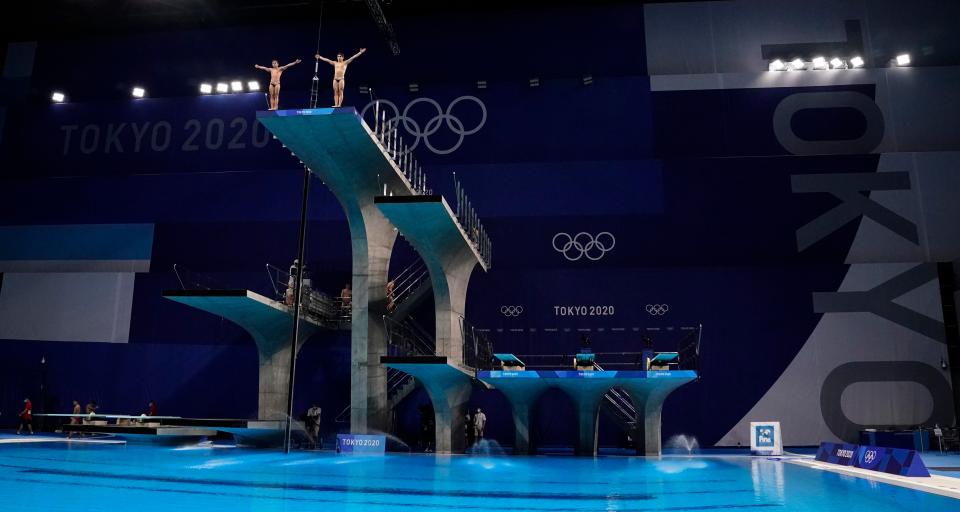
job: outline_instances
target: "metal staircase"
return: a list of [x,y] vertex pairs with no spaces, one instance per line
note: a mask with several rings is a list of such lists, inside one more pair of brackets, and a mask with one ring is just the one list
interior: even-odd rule
[[[385,315],[383,319],[388,341],[388,354],[393,355],[413,356],[422,355],[434,355],[436,351],[434,339],[411,317],[399,322],[394,317]],[[417,383],[411,375],[396,369],[387,368],[387,392],[389,404],[391,409],[395,408],[400,402],[416,389]],[[334,420],[338,423],[350,423],[350,409],[348,405]]]
[[[625,432],[630,434],[638,428],[639,414],[625,390],[618,388],[611,388],[603,397],[601,401],[601,410],[616,422],[619,427]],[[598,364],[594,362],[594,370],[603,372],[603,368]]]
[[388,287],[387,300],[388,315],[393,319],[400,321],[408,317],[411,312],[420,302],[432,288],[429,272],[424,263],[418,260],[389,281],[392,285],[392,293]]

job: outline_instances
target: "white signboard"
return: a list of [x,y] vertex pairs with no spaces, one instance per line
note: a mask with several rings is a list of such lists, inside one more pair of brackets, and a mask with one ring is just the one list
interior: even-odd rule
[[767,456],[774,455],[778,456],[783,454],[782,440],[780,423],[775,421],[767,422],[750,422],[751,453],[755,455],[763,455]]

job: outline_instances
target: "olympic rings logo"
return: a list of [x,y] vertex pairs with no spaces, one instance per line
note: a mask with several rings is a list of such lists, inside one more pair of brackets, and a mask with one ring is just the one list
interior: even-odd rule
[[645,309],[647,313],[653,316],[661,316],[665,314],[669,311],[669,304],[646,304]]
[[523,313],[524,309],[522,306],[501,306],[500,311],[505,317],[516,317]]
[[864,462],[867,464],[871,464],[875,460],[877,453],[875,450],[867,450],[864,454]]
[[[381,110],[387,111],[385,121],[388,128],[403,126],[404,131],[414,138],[413,142],[406,151],[412,151],[423,141],[429,150],[438,155],[445,155],[456,151],[462,144],[466,136],[477,133],[485,124],[487,117],[487,110],[483,101],[474,96],[464,95],[453,100],[444,111],[439,103],[431,98],[419,97],[409,102],[402,111],[391,101],[382,99],[369,102],[361,111],[361,117],[365,118],[369,110],[379,103]],[[476,126],[468,130],[460,119],[451,114],[455,106],[464,101],[474,102],[480,109],[481,117]],[[449,148],[438,148],[431,143],[430,136],[436,134],[444,124],[452,133],[458,137],[457,142]],[[429,105],[436,111],[436,115],[430,119],[422,126],[409,115],[411,108],[421,103]]]
[[555,234],[552,240],[552,245],[555,250],[563,255],[568,261],[576,261],[584,257],[593,261],[598,261],[609,251],[613,249],[616,243],[615,238],[610,232],[604,232],[598,233],[595,238],[592,234],[585,232],[580,232],[573,236],[564,232],[560,232]]

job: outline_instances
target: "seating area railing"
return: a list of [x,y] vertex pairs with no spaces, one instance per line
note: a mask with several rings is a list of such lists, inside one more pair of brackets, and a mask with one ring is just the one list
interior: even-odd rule
[[[301,304],[304,315],[313,321],[330,328],[349,328],[351,321],[351,303],[338,297],[332,297],[313,288],[309,278],[305,278],[302,285],[302,300]],[[266,267],[268,276],[274,293],[274,299],[288,306],[292,306],[294,297],[294,283],[289,271],[268,263]]]

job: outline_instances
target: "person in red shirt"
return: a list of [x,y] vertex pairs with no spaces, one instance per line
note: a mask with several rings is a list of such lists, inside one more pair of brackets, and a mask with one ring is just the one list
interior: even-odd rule
[[148,411],[146,415],[149,416],[157,416],[158,414],[158,409],[156,404],[153,400],[148,403]]
[[18,436],[25,425],[28,428],[29,434],[33,434],[32,423],[32,403],[29,398],[24,398],[24,410],[19,414],[20,420],[20,424],[17,430]]

